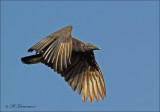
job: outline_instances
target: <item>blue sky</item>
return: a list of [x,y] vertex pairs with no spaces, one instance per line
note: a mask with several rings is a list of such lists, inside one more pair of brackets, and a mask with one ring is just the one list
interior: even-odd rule
[[[159,40],[158,35],[159,31],[158,27],[159,23],[158,16],[158,1],[148,1],[144,2],[140,1],[129,1],[131,2],[123,1],[79,1],[75,2],[71,1],[59,1],[61,2],[53,1],[44,1],[24,2],[16,1],[12,2],[1,1],[1,70],[1,97],[2,105],[1,103],[2,110],[9,111],[35,110],[39,111],[74,110],[99,111],[97,110],[106,111],[152,111],[158,111],[159,87],[158,62]],[[60,75],[42,64],[30,65],[23,65],[20,60],[21,57],[34,54],[26,51],[34,44],[48,35],[67,25],[72,25],[73,29],[72,36],[86,43],[91,43],[102,48],[100,51],[95,51],[96,59],[102,71],[106,87],[107,97],[104,101],[94,102],[93,104],[88,101],[85,103],[82,102],[82,98],[76,92],[72,92],[72,90]],[[16,108],[5,108],[6,105],[10,106],[12,104],[20,104],[28,106],[35,106],[37,107],[32,109]]]

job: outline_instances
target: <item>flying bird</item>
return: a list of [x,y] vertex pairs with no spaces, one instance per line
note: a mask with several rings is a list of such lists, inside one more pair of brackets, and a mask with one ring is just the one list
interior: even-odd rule
[[27,51],[29,52],[36,51],[35,55],[28,56],[21,58],[21,61],[25,64],[33,64],[42,63],[46,65],[62,76],[68,84],[72,89],[73,91],[77,90],[78,94],[80,95],[82,91],[82,101],[85,102],[87,101],[87,94],[88,92],[89,101],[93,103],[93,99],[98,102],[100,97],[101,100],[104,100],[104,97],[106,97],[106,92],[104,80],[100,69],[95,59],[94,52],[92,51],[96,50],[100,50],[100,48],[88,43],[86,44],[79,40],[71,36],[72,28],[72,26],[67,26],[53,33],[40,41],[33,46]]

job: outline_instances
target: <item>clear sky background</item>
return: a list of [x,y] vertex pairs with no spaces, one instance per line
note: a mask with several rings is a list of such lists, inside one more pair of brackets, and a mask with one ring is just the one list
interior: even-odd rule
[[[1,4],[1,61],[1,97],[2,105],[1,103],[2,110],[11,111],[34,110],[41,111],[76,110],[83,111],[81,110],[108,111],[147,111],[158,111],[159,87],[159,80],[158,67],[159,61],[158,53],[159,47],[158,43],[159,39],[158,36],[159,32],[158,27],[159,23],[158,16],[158,1],[148,1],[144,2],[140,1],[129,1],[131,2],[123,1],[79,1],[75,2],[71,1],[59,1],[61,2],[53,1],[36,1],[32,2],[7,1],[9,2],[2,1]],[[67,25],[72,25],[73,29],[72,36],[86,43],[91,43],[102,48],[100,51],[95,51],[96,59],[102,71],[106,87],[107,97],[104,101],[94,102],[93,104],[88,101],[85,103],[82,102],[82,96],[77,94],[77,92],[73,92],[71,88],[64,80],[61,76],[43,64],[29,65],[22,64],[20,59],[25,56],[35,54],[26,52],[33,45],[48,35]],[[4,107],[7,105],[9,106],[12,104],[21,104],[27,106],[36,106],[36,108],[30,109],[8,108]]]

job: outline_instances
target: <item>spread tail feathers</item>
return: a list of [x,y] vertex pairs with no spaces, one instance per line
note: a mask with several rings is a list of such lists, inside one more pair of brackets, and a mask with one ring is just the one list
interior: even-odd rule
[[22,63],[27,64],[35,64],[41,62],[42,58],[42,54],[38,54],[34,55],[28,56],[21,58]]

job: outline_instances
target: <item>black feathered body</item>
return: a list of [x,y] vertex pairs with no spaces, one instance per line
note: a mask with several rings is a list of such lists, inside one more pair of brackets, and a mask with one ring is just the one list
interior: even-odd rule
[[28,64],[35,64],[40,62],[43,63],[54,70],[56,72],[60,74],[67,81],[69,86],[73,89],[74,92],[76,89],[79,94],[82,92],[82,100],[85,102],[87,99],[87,91],[88,93],[89,101],[93,103],[93,98],[98,102],[99,98],[99,96],[102,101],[106,95],[105,85],[104,82],[103,77],[94,55],[93,50],[100,49],[95,46],[91,44],[86,44],[75,38],[71,37],[72,26],[68,26],[63,28],[52,34],[43,39],[29,49],[28,51],[31,52],[35,50],[37,54],[30,56],[25,57],[21,59],[23,63]]

